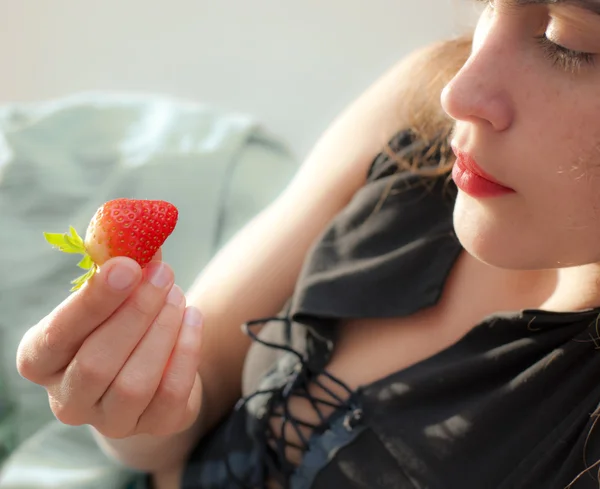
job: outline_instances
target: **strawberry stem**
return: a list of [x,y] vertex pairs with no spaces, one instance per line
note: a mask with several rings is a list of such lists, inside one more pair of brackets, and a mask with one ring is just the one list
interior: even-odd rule
[[44,232],[44,236],[47,242],[57,249],[65,253],[80,254],[84,255],[78,266],[83,269],[88,271],[70,283],[74,286],[69,290],[72,292],[77,290],[95,274],[98,268],[86,251],[83,239],[78,234],[74,227],[70,226],[69,233],[48,233]]
[[93,267],[84,274],[70,282],[74,286],[69,291],[73,292],[81,288],[96,272],[98,267],[94,264]]

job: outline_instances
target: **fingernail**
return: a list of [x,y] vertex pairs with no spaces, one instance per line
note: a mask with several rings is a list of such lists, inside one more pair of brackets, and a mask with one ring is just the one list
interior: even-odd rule
[[182,289],[177,285],[175,283],[171,289],[167,297],[167,302],[173,305],[178,306],[182,303],[184,296]]
[[165,264],[161,262],[154,263],[150,263],[148,273],[150,283],[159,288],[163,288],[167,286],[170,282],[170,277],[167,268]]
[[202,315],[198,309],[193,306],[189,306],[186,310],[184,314],[184,323],[189,326],[194,327],[198,327],[202,325],[203,319]]
[[121,264],[114,267],[108,272],[107,282],[110,287],[117,290],[124,290],[131,286],[134,283],[136,275],[136,271],[130,267],[126,265]]

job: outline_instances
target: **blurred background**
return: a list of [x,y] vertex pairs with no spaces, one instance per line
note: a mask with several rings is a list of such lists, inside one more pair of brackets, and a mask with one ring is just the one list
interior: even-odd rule
[[402,57],[420,46],[470,31],[480,9],[470,0],[209,0],[0,0],[0,489],[134,489],[137,476],[102,454],[86,426],[70,427],[55,421],[44,389],[22,378],[15,368],[16,351],[24,333],[69,296],[69,281],[79,275],[73,257],[56,252],[44,241],[42,231],[65,232],[70,224],[83,234],[92,215],[100,204],[117,197],[169,200],[180,209],[178,226],[163,248],[163,257],[174,269],[178,284],[187,291],[208,261],[243,226],[275,199],[291,180],[301,162],[332,119]]
[[472,0],[306,0],[299,2],[279,0],[104,0],[95,2],[78,0],[0,0],[0,102],[41,100],[81,91],[104,90],[158,92],[212,104],[225,109],[250,113],[289,142],[297,157],[303,157],[332,118],[391,65],[411,50],[426,43],[464,32],[473,22],[477,8]]

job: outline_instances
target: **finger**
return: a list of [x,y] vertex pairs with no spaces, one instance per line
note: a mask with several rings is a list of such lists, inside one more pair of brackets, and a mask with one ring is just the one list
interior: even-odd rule
[[151,262],[148,276],[115,313],[86,339],[65,371],[64,382],[69,388],[58,386],[50,392],[54,396],[68,396],[69,402],[77,406],[94,406],[111,384],[135,348],[158,315],[164,305],[167,294],[173,285],[174,279],[173,272],[169,266],[160,262]]
[[142,274],[139,265],[129,258],[119,257],[106,262],[92,278],[78,291],[72,294],[42,321],[27,332],[20,344],[17,355],[17,368],[22,376],[36,383],[44,385],[52,375],[65,368],[88,336],[103,322],[121,306],[141,279]]
[[126,434],[128,429],[136,426],[139,417],[149,404],[153,397],[158,387],[167,364],[177,340],[185,308],[185,299],[183,291],[175,284],[167,297],[167,302],[153,324],[133,352],[107,391],[101,399],[99,408],[104,415],[112,417],[111,426],[118,433]]
[[138,421],[138,433],[151,433],[155,435],[165,435],[182,430],[190,426],[197,416],[200,408],[201,387],[198,374],[198,366],[200,357],[202,330],[202,317],[199,311],[193,307],[188,307],[185,312],[184,319],[175,348],[153,399]]
[[151,270],[154,265],[153,264],[157,263],[162,262],[162,248],[159,248],[159,249],[153,257],[151,261],[142,269],[143,279],[147,279]]

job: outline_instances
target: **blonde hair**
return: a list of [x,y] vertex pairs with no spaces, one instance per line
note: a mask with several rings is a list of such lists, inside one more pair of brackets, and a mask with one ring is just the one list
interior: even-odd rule
[[443,88],[456,74],[468,59],[472,45],[472,36],[468,35],[438,43],[424,51],[414,64],[410,83],[405,87],[404,100],[408,100],[407,115],[407,127],[426,148],[426,152],[399,157],[388,144],[384,150],[389,157],[395,160],[400,171],[411,171],[423,176],[437,177],[451,172],[455,158],[449,145],[449,139],[454,127],[453,121],[442,109],[440,99]]

